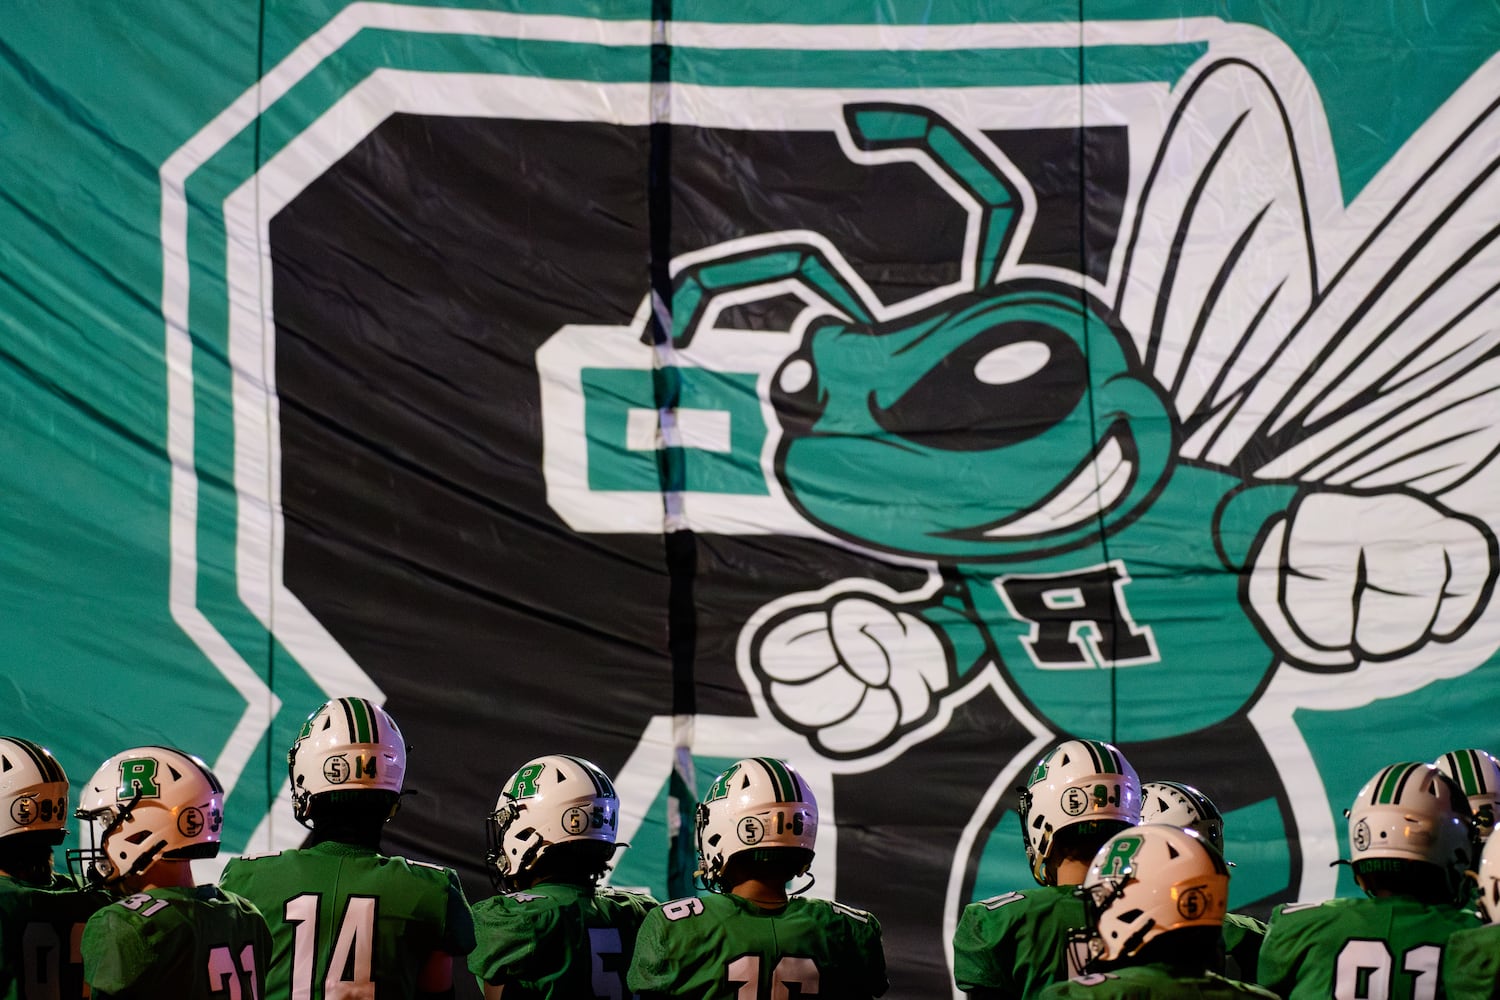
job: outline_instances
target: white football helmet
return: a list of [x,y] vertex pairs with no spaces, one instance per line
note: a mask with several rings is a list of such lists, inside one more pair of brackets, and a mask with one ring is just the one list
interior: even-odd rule
[[1492,838],[1486,843],[1482,852],[1477,873],[1477,880],[1479,888],[1478,907],[1481,916],[1490,924],[1500,924],[1500,838]]
[[1380,859],[1430,863],[1445,873],[1455,894],[1475,862],[1473,823],[1462,789],[1430,763],[1404,762],[1386,766],[1361,788],[1348,814],[1349,823],[1350,862],[1358,869],[1362,862]]
[[812,863],[818,823],[818,808],[811,789],[789,763],[770,757],[742,758],[717,776],[696,809],[696,834],[700,875],[706,888],[721,892],[727,889],[722,880],[728,861],[740,854],[772,848],[792,848],[806,852],[803,864],[793,877],[803,875]]
[[1059,744],[1040,759],[1020,793],[1020,812],[1026,849],[1034,878],[1042,885],[1051,884],[1045,869],[1060,830],[1086,823],[1103,823],[1098,829],[1104,835],[1141,822],[1141,785],[1135,770],[1115,746],[1101,741],[1074,739]]
[[68,852],[70,863],[79,862],[88,881],[110,883],[146,870],[155,860],[210,858],[218,854],[223,817],[224,789],[202,759],[179,750],[158,746],[144,746],[123,751],[104,762],[82,789],[77,817],[89,821],[91,847]]
[[1212,801],[1194,786],[1174,781],[1151,781],[1141,785],[1142,801],[1140,819],[1141,825],[1163,823],[1192,830],[1222,854],[1224,847],[1223,816]]
[[25,739],[0,737],[0,817],[0,838],[31,832],[52,832],[59,843],[62,838],[68,813],[69,785],[63,769],[47,749]]
[[1483,749],[1464,749],[1446,753],[1435,762],[1436,767],[1461,787],[1468,800],[1480,842],[1487,842],[1494,828],[1497,811],[1500,811],[1500,760]]
[[1087,961],[1112,962],[1136,954],[1142,947],[1162,934],[1190,927],[1216,927],[1222,925],[1227,909],[1229,874],[1221,855],[1195,832],[1165,823],[1131,827],[1111,837],[1097,853],[1085,878],[1081,893],[1087,911]]
[[547,755],[530,760],[509,777],[488,820],[489,848],[486,855],[487,865],[498,888],[513,888],[517,877],[532,869],[555,844],[590,842],[615,845],[618,822],[619,800],[609,776],[594,764],[582,758],[565,755]]
[[373,702],[359,697],[341,697],[323,704],[307,719],[287,755],[295,818],[306,826],[309,820],[313,797],[322,793],[351,790],[377,790],[399,795],[404,783],[407,746],[393,718]]

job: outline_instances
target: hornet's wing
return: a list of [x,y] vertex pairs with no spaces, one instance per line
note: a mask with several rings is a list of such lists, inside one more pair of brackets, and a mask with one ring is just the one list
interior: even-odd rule
[[[1182,457],[1269,478],[1317,482],[1357,489],[1411,488],[1437,497],[1456,489],[1489,466],[1500,445],[1500,323],[1495,310],[1500,278],[1500,63],[1497,56],[1456,92],[1346,210],[1331,210],[1313,172],[1337,172],[1326,155],[1297,140],[1279,95],[1255,69],[1230,61],[1206,70],[1185,94],[1145,191],[1119,292],[1118,311],[1142,348],[1142,356],[1173,398],[1184,427]],[[1457,504],[1492,524],[1500,524],[1500,498],[1487,511]]]
[[[1183,428],[1183,457],[1203,459],[1263,372],[1267,362],[1318,296],[1321,276],[1314,236],[1342,206],[1320,106],[1290,108],[1263,68],[1235,58],[1209,64],[1183,85],[1181,97],[1144,182],[1117,289],[1115,309],[1143,361],[1172,399]],[[1311,85],[1286,81],[1307,103]]]

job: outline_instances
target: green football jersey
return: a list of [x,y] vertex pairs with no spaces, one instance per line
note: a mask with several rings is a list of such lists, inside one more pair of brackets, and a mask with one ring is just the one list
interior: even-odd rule
[[1266,924],[1251,916],[1232,912],[1226,914],[1222,931],[1225,953],[1225,963],[1221,973],[1230,979],[1240,981],[1254,981],[1257,975],[1259,951],[1266,932]]
[[1433,997],[1438,989],[1444,948],[1452,933],[1480,926],[1477,916],[1456,906],[1429,905],[1404,897],[1334,899],[1320,903],[1282,905],[1273,912],[1260,953],[1257,981],[1281,996],[1297,1000],[1325,1000],[1330,997],[1387,997],[1393,1000]]
[[343,993],[378,983],[380,1000],[402,1000],[415,996],[419,975],[433,952],[466,956],[475,945],[472,917],[456,873],[447,868],[385,855],[363,847],[333,841],[272,855],[230,860],[219,885],[252,900],[264,914],[272,936],[272,964],[265,983],[268,1000],[331,1000]]
[[6,876],[0,876],[0,1000],[74,1000],[85,996],[81,947],[83,930],[90,916],[114,898],[103,890],[82,888],[64,876],[57,876],[49,886],[37,886]]
[[657,902],[647,894],[546,882],[520,892],[497,895],[473,906],[476,946],[469,956],[468,967],[484,983],[504,986],[505,1000],[619,998],[625,990],[625,979],[641,922]]
[[1443,959],[1443,983],[1448,1000],[1492,1000],[1500,995],[1500,925],[1488,925],[1483,927],[1455,932],[1448,940]]
[[263,1000],[262,986],[270,954],[269,932],[260,914],[248,901],[210,885],[193,888],[158,888],[124,897],[98,910],[86,923],[81,945],[86,977],[96,1000],[106,997],[150,1000]]
[[1041,1000],[1272,1000],[1276,995],[1260,987],[1220,976],[1214,973],[1184,973],[1162,964],[1145,964],[1116,969],[1106,973],[1093,974],[1050,985],[1039,994]]
[[992,990],[1010,997],[1032,997],[1049,985],[1082,974],[1079,959],[1068,946],[1070,934],[1085,928],[1085,909],[1073,886],[1048,886],[1006,893],[965,906],[953,938],[955,982],[961,991]]
[[649,913],[641,928],[627,980],[629,988],[643,997],[667,997],[694,1000],[761,1000],[800,995],[859,1000],[881,996],[888,986],[879,923],[872,914],[827,900],[793,897],[782,910],[769,910],[731,894],[676,899]]

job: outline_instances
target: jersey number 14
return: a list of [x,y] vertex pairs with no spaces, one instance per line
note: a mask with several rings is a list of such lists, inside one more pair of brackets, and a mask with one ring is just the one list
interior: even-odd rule
[[[377,897],[349,896],[330,958],[323,972],[323,997],[327,1000],[343,997],[373,996],[372,964],[378,901]],[[319,971],[316,967],[319,948],[317,939],[318,915],[321,899],[318,894],[304,894],[287,901],[284,910],[284,921],[294,926],[290,991],[291,1000],[312,1000],[314,983]]]

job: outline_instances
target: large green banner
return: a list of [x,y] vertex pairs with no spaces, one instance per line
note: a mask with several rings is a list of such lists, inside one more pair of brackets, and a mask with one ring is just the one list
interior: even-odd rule
[[50,745],[76,782],[126,745],[167,742],[203,756],[227,787],[226,854],[296,846],[284,754],[303,718],[329,695],[379,699],[412,741],[408,799],[386,846],[461,869],[473,899],[485,896],[483,818],[513,768],[541,752],[576,753],[611,773],[624,803],[615,884],[691,892],[689,798],[735,757],[784,756],[809,780],[822,812],[814,886],[882,917],[895,997],[951,995],[949,938],[964,903],[1030,884],[1014,791],[1043,750],[1069,735],[1117,742],[1144,778],[1193,782],[1225,811],[1233,907],[1264,915],[1275,902],[1349,894],[1343,809],[1380,766],[1469,746],[1499,748],[1500,329],[1493,318],[1500,275],[1500,13],[1493,6],[1167,2],[906,3],[495,3],[183,2],[156,10],[58,3],[12,10],[0,32],[0,396],[6,407],[3,731]]

